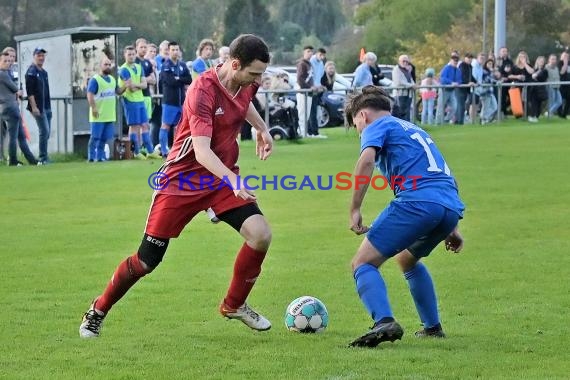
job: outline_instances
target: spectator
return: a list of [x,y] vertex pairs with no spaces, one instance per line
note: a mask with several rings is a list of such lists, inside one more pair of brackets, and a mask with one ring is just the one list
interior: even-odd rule
[[112,61],[105,56],[100,63],[100,74],[96,74],[89,80],[87,88],[87,99],[90,107],[89,114],[89,119],[91,126],[91,134],[88,146],[88,161],[91,162],[97,161],[101,162],[106,160],[104,149],[107,141],[113,138],[116,119],[116,95],[120,95],[126,90],[126,86],[119,88],[115,79],[111,74],[112,70]]
[[423,86],[435,86],[439,84],[435,78],[435,70],[432,68],[428,68],[425,73],[425,77],[421,83],[420,93],[422,101],[422,110],[421,121],[422,125],[432,125],[434,122],[434,110],[435,100],[437,96],[437,92],[435,88],[427,88]]
[[[560,91],[560,84],[550,84],[548,88],[548,107],[547,116],[551,116],[556,113],[562,104],[562,99]],[[557,57],[555,54],[551,54],[548,61],[548,65],[546,65],[546,70],[548,73],[547,82],[560,82],[560,70],[558,67]]]
[[[543,103],[548,99],[548,94],[546,86],[533,86],[529,87],[530,105],[530,113],[528,117],[528,122],[537,122],[540,115]],[[548,72],[545,67],[545,56],[539,56],[536,60],[531,78],[533,82],[546,83],[548,76]]]
[[323,48],[318,48],[316,54],[313,55],[310,60],[313,72],[313,78],[314,86],[318,92],[314,93],[311,105],[308,129],[309,136],[315,137],[326,138],[327,136],[319,134],[319,127],[317,117],[317,111],[318,107],[321,102],[322,93],[325,88],[321,84],[322,77],[324,76],[324,63],[326,59],[326,50]]
[[149,86],[152,86],[156,84],[156,79],[151,61],[145,58],[147,51],[148,41],[143,38],[136,39],[135,46],[137,55],[135,61],[135,62],[141,66],[142,70],[142,74],[145,78],[147,85],[147,87],[142,90],[147,117],[147,122],[142,125],[141,133],[142,141],[144,147],[148,158],[161,158],[154,153],[154,147],[151,141],[149,123],[153,113],[153,108],[151,94]]
[[[481,124],[485,125],[493,121],[494,118],[497,111],[497,102],[494,88],[490,87],[479,87],[479,95],[482,107],[481,110]],[[495,69],[493,59],[488,59],[483,66],[481,83],[484,85],[488,85],[495,84],[500,78],[500,72]],[[497,77],[493,77],[496,72]]]
[[369,66],[372,77],[372,84],[375,86],[382,86],[381,82],[385,77],[380,68],[377,64],[373,64],[375,65]]
[[270,84],[270,90],[272,91],[270,103],[270,108],[273,104],[278,103],[282,108],[291,109],[295,109],[295,102],[294,102],[286,97],[287,93],[291,90],[291,86],[289,82],[289,77],[287,73],[277,74],[271,81]]
[[[566,119],[570,109],[570,85],[561,85],[560,90],[563,101],[563,106],[559,108],[559,116]],[[561,81],[570,81],[570,70],[568,66],[569,56],[568,50],[561,53],[560,59],[558,63],[558,67],[560,68],[560,77]]]
[[[520,51],[512,68],[511,73],[507,78],[515,83],[520,82],[520,83],[529,82],[533,81],[532,75],[534,71],[533,67],[529,64],[528,54],[524,51]],[[531,96],[527,87],[522,87],[522,98],[524,103],[528,102]]]
[[[499,51],[499,56],[496,60],[496,67],[499,71],[501,75],[501,81],[505,81],[509,80],[509,76],[512,72],[513,62],[510,57],[507,47],[501,47]],[[509,103],[508,91],[503,91],[501,99],[501,112],[505,115],[507,111],[507,107]]]
[[192,83],[192,77],[185,63],[179,59],[180,55],[180,48],[177,42],[171,41],[169,44],[169,58],[163,64],[160,77],[163,84],[162,119],[162,125],[159,134],[160,150],[162,157],[166,157],[168,154],[169,131],[175,127],[179,123],[182,113],[182,108],[185,98],[187,86]]
[[400,55],[398,59],[398,65],[395,66],[392,73],[393,87],[405,87],[402,89],[395,89],[394,92],[399,111],[399,115],[395,115],[403,120],[410,121],[410,109],[415,83],[411,75],[411,68],[409,64],[409,59],[407,55]]
[[216,62],[216,65],[221,64],[223,64],[229,57],[229,53],[230,51],[228,46],[222,46],[219,50],[218,52],[219,56]]
[[124,47],[124,53],[125,63],[119,68],[119,87],[126,87],[122,100],[123,104],[124,112],[129,130],[129,134],[130,140],[133,145],[134,153],[135,158],[144,160],[147,157],[140,153],[139,136],[143,124],[147,123],[148,119],[143,96],[142,89],[147,87],[146,81],[140,64],[135,63],[136,55],[135,47],[131,45]]
[[[450,107],[450,122],[453,122],[453,118],[455,117],[457,106],[457,102],[455,96],[454,87],[446,87],[441,90],[441,95],[439,98],[436,115],[436,124],[443,124],[448,106]],[[455,51],[451,53],[451,58],[448,64],[443,67],[440,74],[440,84],[448,86],[457,86],[461,81],[461,73],[457,66],[460,58],[458,53]]]
[[363,63],[360,64],[356,69],[354,73],[353,87],[360,88],[368,85],[372,85],[373,83],[372,73],[371,72],[370,67],[376,67],[377,57],[373,52],[369,52],[365,54]]
[[27,110],[31,112],[35,119],[39,130],[39,165],[48,164],[48,142],[51,130],[51,121],[52,117],[50,91],[49,86],[48,74],[43,68],[47,51],[42,48],[36,48],[33,52],[33,62],[28,69],[26,73],[26,90],[28,98]]
[[[14,83],[18,84],[18,72],[17,68],[15,64],[16,58],[16,50],[11,47],[7,47],[3,49],[2,53],[7,53],[11,61],[10,69],[8,71],[9,76],[14,82]],[[8,134],[8,126],[6,122],[0,122],[0,161],[4,160],[4,152],[9,149],[6,138]]]
[[[159,55],[157,55],[155,59],[158,72],[162,71],[161,70],[163,61],[169,57],[169,41],[165,40],[163,40],[159,45]],[[159,92],[161,92],[160,88],[159,87]]]
[[19,144],[20,148],[26,159],[32,165],[37,165],[38,161],[34,156],[28,147],[23,129],[21,126],[21,116],[18,103],[17,96],[22,96],[22,92],[14,82],[10,74],[11,66],[13,62],[9,52],[3,52],[0,58],[0,121],[7,124],[9,138],[8,153],[8,166],[23,166],[22,162],[18,161],[17,156],[17,144]]
[[[295,86],[295,90],[315,90],[314,83],[313,72],[310,60],[313,54],[313,46],[305,46],[303,49],[303,56],[297,61],[297,82]],[[308,124],[312,102],[312,94],[309,92],[296,93],[297,103],[297,108],[299,113],[300,129],[303,134],[308,132]],[[309,138],[314,136],[308,135]]]
[[[466,106],[470,106],[472,102],[470,98],[471,92],[471,87],[456,87],[456,98],[457,102],[456,115],[456,124],[460,125],[464,124]],[[473,86],[474,84],[472,76],[472,64],[473,55],[470,53],[466,53],[464,59],[458,66],[461,73],[461,80],[460,85],[466,85]]]
[[324,67],[325,72],[322,78],[321,79],[321,85],[325,87],[327,91],[333,91],[335,80],[336,82],[336,67],[334,62],[332,61],[327,61]]
[[210,39],[205,39],[200,42],[198,49],[198,57],[193,61],[192,66],[192,77],[195,78],[197,77],[213,66],[213,63],[211,59],[214,49],[214,42]]

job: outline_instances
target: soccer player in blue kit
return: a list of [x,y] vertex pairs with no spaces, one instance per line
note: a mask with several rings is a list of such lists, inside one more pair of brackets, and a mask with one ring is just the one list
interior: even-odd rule
[[391,116],[392,99],[382,88],[369,85],[347,99],[345,112],[350,125],[355,125],[361,137],[361,153],[353,175],[371,178],[375,165],[390,182],[396,197],[380,214],[369,228],[362,223],[361,206],[369,184],[354,188],[350,210],[350,229],[358,235],[367,234],[352,261],[352,267],[358,295],[374,321],[374,326],[366,333],[352,342],[349,346],[366,347],[376,347],[380,342],[400,340],[403,335],[403,328],[395,321],[389,302],[385,283],[378,268],[392,256],[397,261],[407,281],[418,313],[424,328],[416,333],[416,337],[445,337],[438,314],[437,299],[432,279],[425,265],[420,262],[421,258],[428,256],[441,241],[445,241],[446,249],[458,253],[463,248],[463,239],[458,230],[458,222],[463,216],[464,206],[459,196],[456,182],[436,145],[426,132],[414,124]]

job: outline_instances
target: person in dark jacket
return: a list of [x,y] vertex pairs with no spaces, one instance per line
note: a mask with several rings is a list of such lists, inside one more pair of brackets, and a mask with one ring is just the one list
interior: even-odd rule
[[48,142],[51,130],[51,121],[52,117],[50,91],[49,88],[48,73],[43,68],[47,51],[42,48],[36,48],[33,52],[33,62],[28,69],[25,76],[26,91],[28,98],[27,110],[31,112],[35,119],[39,130],[39,164],[44,164],[48,163]]
[[[547,88],[544,84],[543,86],[535,86],[529,87],[530,105],[530,112],[528,118],[528,122],[537,122],[543,105],[548,98]],[[545,83],[548,77],[548,73],[545,67],[545,56],[538,56],[535,62],[534,71],[532,75],[532,81],[535,82]]]
[[169,58],[165,60],[162,66],[160,76],[160,81],[162,84],[163,97],[162,102],[162,125],[159,134],[160,149],[162,157],[166,157],[168,153],[168,138],[170,129],[176,126],[180,119],[182,112],[182,105],[185,99],[186,87],[192,83],[192,77],[185,63],[179,60],[180,54],[180,49],[177,42],[173,41],[169,43]]

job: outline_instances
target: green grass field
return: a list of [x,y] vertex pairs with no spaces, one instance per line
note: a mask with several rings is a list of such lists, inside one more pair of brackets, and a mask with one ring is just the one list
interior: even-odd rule
[[[99,340],[80,340],[77,326],[93,297],[102,291],[119,261],[136,250],[141,239],[151,194],[146,178],[159,167],[160,162],[58,163],[44,167],[0,168],[1,241],[0,290],[0,378],[5,379],[299,379],[492,379],[570,378],[568,313],[570,309],[569,280],[570,150],[570,122],[548,121],[535,125],[516,121],[498,126],[444,127],[430,130],[458,181],[467,210],[461,226],[467,244],[462,255],[448,254],[440,245],[426,261],[436,283],[447,340],[416,340],[412,332],[421,327],[406,285],[394,262],[388,262],[383,269],[395,315],[406,331],[403,340],[373,349],[349,349],[346,345],[372,325],[356,294],[348,263],[362,240],[348,230],[349,191],[257,191],[260,204],[273,229],[273,243],[262,274],[249,301],[274,323],[270,332],[256,333],[235,321],[225,321],[216,310],[228,284],[235,254],[242,240],[229,226],[211,224],[204,213],[197,217],[178,239],[172,241],[165,260],[154,273],[143,279],[116,305],[106,320]],[[353,169],[359,150],[357,133],[340,128],[327,130],[329,140],[306,140],[299,144],[279,142],[268,162],[256,161],[251,143],[242,144],[241,168],[243,174],[270,175],[329,175]],[[282,318],[288,302],[301,295],[313,295],[324,301],[330,313],[330,327],[321,335],[302,335],[286,331]],[[393,196],[390,191],[370,191],[365,201],[364,216],[368,224]]]

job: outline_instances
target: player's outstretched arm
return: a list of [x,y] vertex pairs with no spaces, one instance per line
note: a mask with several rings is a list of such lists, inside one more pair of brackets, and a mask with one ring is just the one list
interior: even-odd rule
[[229,180],[235,195],[236,196],[246,200],[254,200],[257,198],[251,190],[239,185],[238,180],[239,182],[238,176],[227,167],[223,163],[220,159],[211,149],[211,138],[206,136],[196,136],[192,138],[192,144],[195,152],[196,160],[206,169],[219,178]]
[[464,243],[464,242],[463,238],[459,232],[458,227],[455,227],[455,228],[448,236],[445,240],[445,244],[446,250],[458,253],[462,250]]
[[270,156],[272,152],[273,140],[264,121],[259,114],[251,101],[246,115],[246,119],[253,127],[257,131],[256,146],[256,154],[261,160],[265,160]]
[[376,153],[376,148],[370,147],[363,150],[354,170],[353,194],[350,209],[350,229],[358,235],[365,233],[370,229],[362,224],[362,217],[360,209],[368,188],[369,182],[373,172]]

